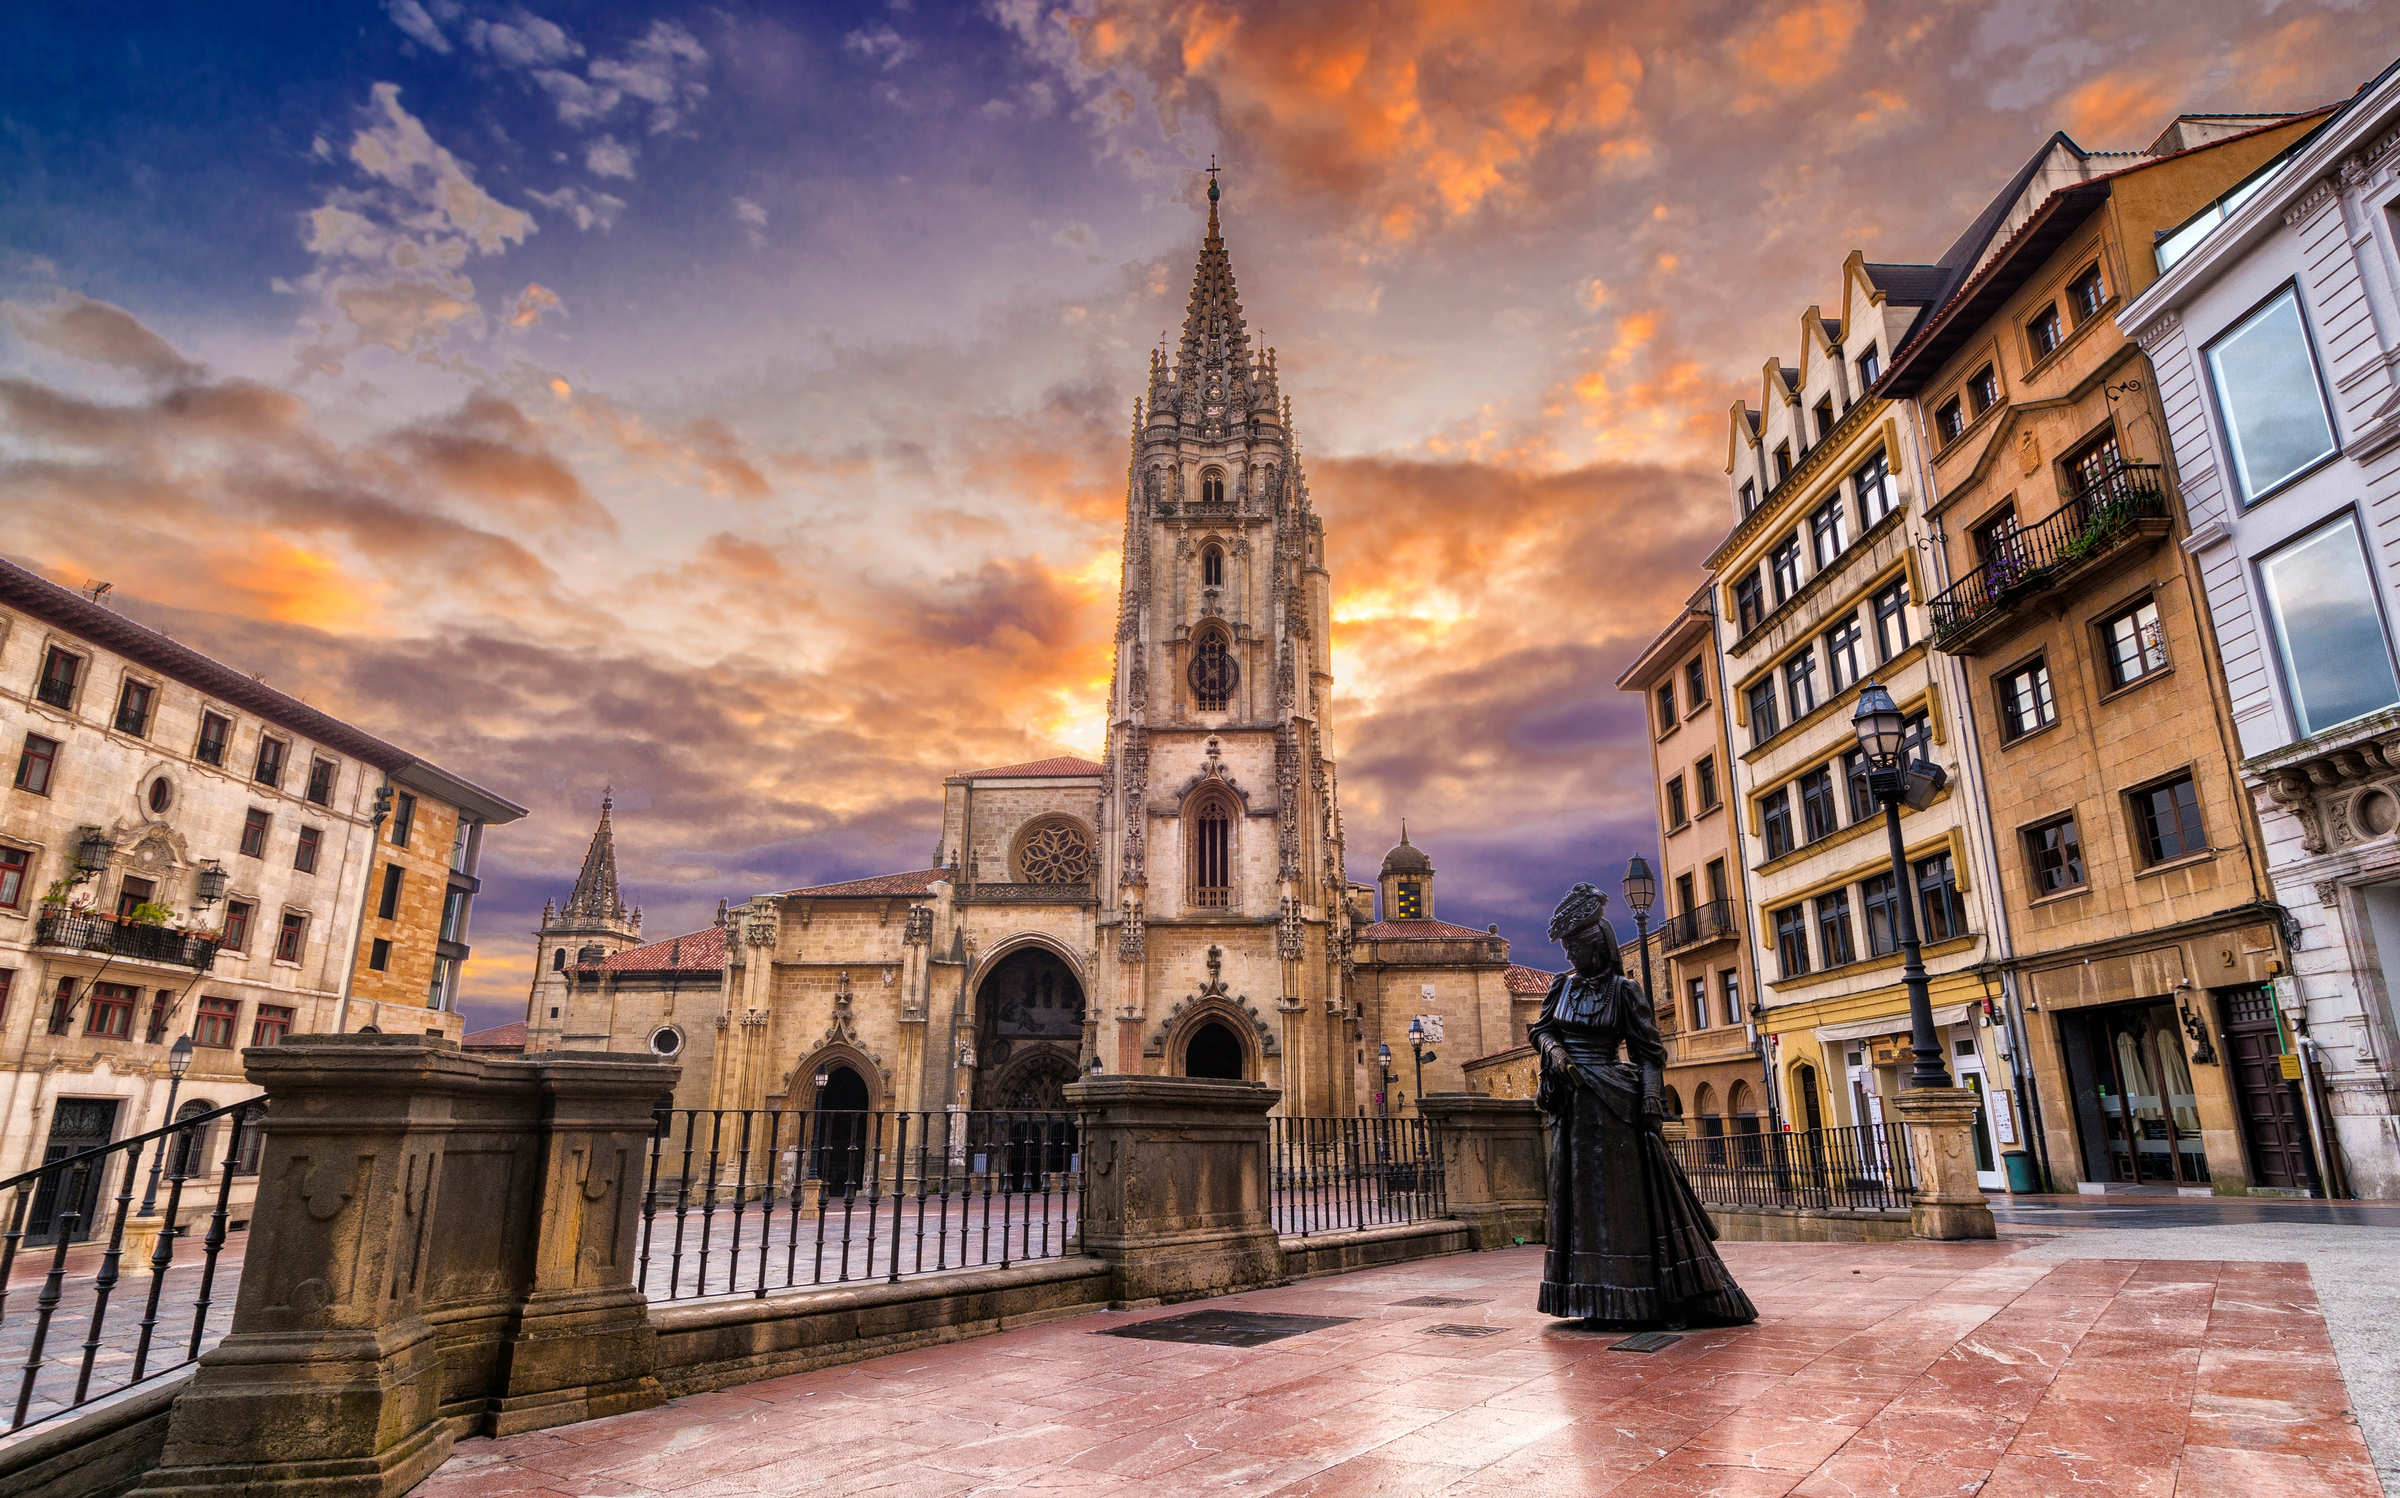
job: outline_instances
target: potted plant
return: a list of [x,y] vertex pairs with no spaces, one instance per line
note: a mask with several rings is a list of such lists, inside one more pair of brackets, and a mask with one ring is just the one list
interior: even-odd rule
[[122,923],[145,927],[164,928],[174,915],[173,907],[153,902],[143,902],[135,906]]

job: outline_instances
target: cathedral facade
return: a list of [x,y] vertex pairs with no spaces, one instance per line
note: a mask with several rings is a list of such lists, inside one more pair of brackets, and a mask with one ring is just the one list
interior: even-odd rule
[[[1472,1034],[1507,1035],[1506,943],[1493,932],[1415,918],[1386,933],[1374,922],[1374,891],[1347,882],[1331,728],[1330,578],[1273,352],[1251,347],[1210,182],[1208,220],[1178,349],[1154,353],[1131,433],[1119,615],[1103,762],[1059,758],[950,776],[934,867],[756,896],[703,931],[647,944],[618,893],[606,808],[573,894],[544,920],[527,1020],[527,1048],[646,1050],[683,1061],[679,1107],[1055,1107],[1061,1087],[1090,1071],[1242,1078],[1279,1087],[1287,1114],[1341,1114],[1392,1109],[1376,1048],[1407,1049],[1378,1002],[1361,1010],[1357,964],[1365,938],[1379,974],[1422,941],[1429,971],[1457,967]],[[1420,1007],[1444,991],[1431,978],[1404,986]],[[718,978],[705,996],[688,978],[705,964]]]

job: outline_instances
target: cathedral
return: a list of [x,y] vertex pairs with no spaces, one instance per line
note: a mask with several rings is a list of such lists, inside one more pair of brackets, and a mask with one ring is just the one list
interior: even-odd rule
[[572,893],[544,914],[526,1020],[526,1047],[645,1051],[682,1062],[677,1106],[912,1109],[1057,1107],[1061,1088],[1092,1070],[1258,1080],[1280,1088],[1282,1113],[1406,1112],[1419,1085],[1406,1032],[1412,1017],[1443,1038],[1424,1061],[1422,1091],[1458,1090],[1461,1063],[1520,1043],[1547,976],[1511,966],[1499,933],[1433,919],[1433,861],[1402,836],[1373,887],[1348,881],[1331,731],[1330,591],[1324,529],[1310,502],[1273,349],[1251,348],[1210,181],[1207,223],[1178,349],[1155,352],[1131,430],[1120,604],[1103,762],[1061,757],[949,776],[934,867],[754,896],[701,931],[649,942],[619,894],[608,803]]

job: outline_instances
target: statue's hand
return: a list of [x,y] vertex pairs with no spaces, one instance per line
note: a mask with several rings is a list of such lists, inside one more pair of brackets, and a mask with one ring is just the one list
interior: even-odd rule
[[1545,1041],[1540,1047],[1540,1059],[1542,1070],[1547,1074],[1563,1078],[1571,1076],[1572,1066],[1565,1049],[1555,1041]]
[[1642,1104],[1642,1113],[1643,1125],[1648,1132],[1655,1134],[1661,1133],[1667,1115],[1663,1099],[1656,1095],[1645,1095]]

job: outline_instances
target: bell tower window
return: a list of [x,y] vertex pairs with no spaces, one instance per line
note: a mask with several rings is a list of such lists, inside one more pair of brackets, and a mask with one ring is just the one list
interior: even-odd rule
[[1225,712],[1239,680],[1239,667],[1229,648],[1228,638],[1220,628],[1212,626],[1202,632],[1196,641],[1188,676],[1197,709],[1206,712]]
[[1224,472],[1220,469],[1211,468],[1203,472],[1201,483],[1201,502],[1207,505],[1222,505],[1226,497]]
[[1188,885],[1188,905],[1200,908],[1224,908],[1231,905],[1232,883],[1231,846],[1234,808],[1222,794],[1206,794],[1186,814],[1189,836]]
[[1225,563],[1222,547],[1211,545],[1205,549],[1202,558],[1202,581],[1205,586],[1220,587],[1224,585]]

